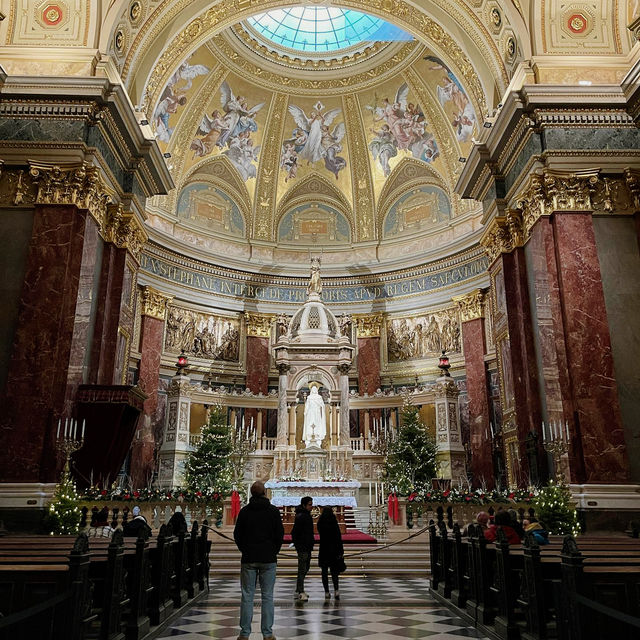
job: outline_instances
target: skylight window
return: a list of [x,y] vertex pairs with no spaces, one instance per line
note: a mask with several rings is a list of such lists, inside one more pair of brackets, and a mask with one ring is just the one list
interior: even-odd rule
[[281,47],[309,52],[328,52],[348,48],[366,42],[413,40],[412,36],[401,29],[379,18],[352,10],[323,6],[307,6],[279,9],[256,15],[248,19],[247,23],[262,35]]

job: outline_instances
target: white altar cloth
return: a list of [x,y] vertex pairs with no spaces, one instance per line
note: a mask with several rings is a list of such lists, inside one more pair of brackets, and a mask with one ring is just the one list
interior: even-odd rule
[[358,481],[335,482],[329,481],[280,481],[270,480],[265,483],[265,487],[271,490],[272,494],[271,501],[274,506],[294,506],[299,504],[301,498],[307,495],[312,497],[315,505],[324,506],[349,506],[353,508],[357,507],[356,494],[361,485]]

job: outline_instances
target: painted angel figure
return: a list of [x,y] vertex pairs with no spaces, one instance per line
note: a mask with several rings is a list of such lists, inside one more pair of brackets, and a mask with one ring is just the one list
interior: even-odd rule
[[[299,128],[303,130],[307,135],[304,145],[298,153],[298,157],[307,161],[308,164],[314,163],[325,157],[326,151],[322,144],[323,134],[323,127],[329,127],[334,120],[341,111],[341,108],[335,108],[323,113],[324,105],[318,100],[311,112],[309,118],[301,108],[290,104],[288,109]],[[337,127],[333,130],[336,132]]]
[[257,174],[257,170],[254,163],[257,159],[261,146],[259,145],[254,147],[248,132],[244,133],[232,139],[228,149],[222,152],[232,163],[239,171],[244,181],[250,178],[255,178]]
[[190,148],[193,150],[196,157],[202,157],[212,152],[221,133],[226,126],[225,120],[218,109],[212,111],[211,118],[205,113],[196,134],[203,136],[200,138],[195,138],[192,142]]
[[200,75],[205,75],[209,72],[209,68],[201,64],[191,65],[186,59],[178,68],[171,77],[168,84],[169,86],[173,87],[181,80],[187,81],[182,90],[187,92],[191,87],[195,78]]
[[322,128],[322,137],[321,142],[324,153],[324,158],[325,168],[334,174],[338,180],[340,170],[346,167],[346,160],[341,156],[337,155],[342,149],[341,142],[345,134],[345,125],[342,121],[334,127],[333,131],[329,132],[329,128],[326,124]]
[[256,113],[264,106],[264,102],[258,104],[249,109],[246,98],[240,95],[236,97],[228,83],[226,81],[222,83],[220,90],[221,102],[223,109],[226,114],[224,118],[225,126],[216,143],[218,147],[223,147],[226,143],[229,147],[233,139],[244,132],[253,132],[257,131],[257,125],[254,118]]

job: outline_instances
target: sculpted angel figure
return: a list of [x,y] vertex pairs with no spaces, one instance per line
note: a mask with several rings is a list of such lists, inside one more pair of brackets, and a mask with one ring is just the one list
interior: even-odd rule
[[[324,106],[319,100],[315,105],[308,117],[301,108],[294,105],[289,105],[289,110],[299,128],[303,130],[307,136],[303,146],[298,153],[299,158],[307,160],[308,163],[314,163],[324,158],[327,150],[323,146],[323,127],[329,127],[334,120],[341,111],[341,108],[335,108],[323,113]],[[344,135],[344,123],[340,132],[336,126],[332,135],[336,138],[340,135],[340,141]]]
[[320,258],[311,258],[311,275],[310,282],[307,288],[307,293],[310,294],[314,293],[321,294],[322,290],[322,285],[320,277]]

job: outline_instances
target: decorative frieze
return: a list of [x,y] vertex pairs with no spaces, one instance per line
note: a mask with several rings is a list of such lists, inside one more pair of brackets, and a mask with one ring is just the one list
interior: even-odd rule
[[150,286],[146,286],[142,288],[141,301],[141,315],[155,318],[159,320],[164,321],[166,317],[167,304],[174,298],[172,296],[168,296]]
[[245,318],[247,330],[247,336],[260,337],[270,337],[271,333],[271,329],[274,319],[273,315],[254,314],[247,312],[245,314]]
[[460,313],[461,322],[465,322],[484,317],[484,305],[485,291],[482,289],[477,289],[464,295],[454,297],[453,301],[457,303]]
[[379,337],[380,335],[383,322],[383,316],[380,312],[376,314],[362,315],[356,315],[352,317],[356,325],[357,337],[362,338],[375,337]]

